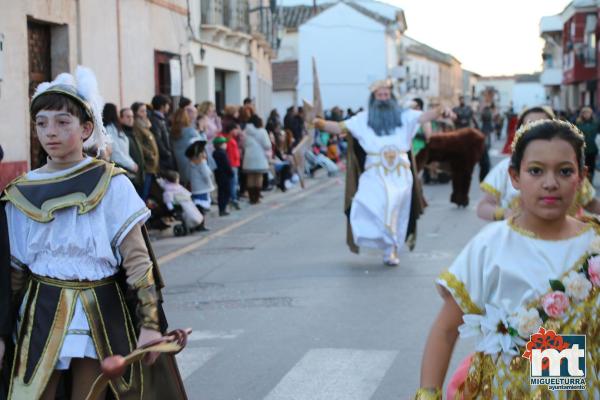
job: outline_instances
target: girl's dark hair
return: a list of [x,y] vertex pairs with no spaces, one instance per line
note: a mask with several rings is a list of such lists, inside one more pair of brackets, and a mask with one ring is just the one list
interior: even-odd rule
[[257,128],[262,128],[263,126],[263,122],[261,118],[256,114],[254,114],[249,118],[248,122],[255,126]]
[[549,141],[556,138],[568,142],[572,147],[575,153],[580,174],[583,172],[585,158],[584,153],[585,143],[582,133],[573,125],[566,122],[555,120],[543,120],[530,123],[533,125],[525,131],[520,137],[516,137],[517,142],[511,157],[510,166],[518,172],[527,146],[534,140],[544,140]]
[[187,106],[192,104],[192,103],[190,99],[185,97],[182,97],[179,99],[178,108],[183,108],[187,107]]
[[40,111],[45,110],[57,111],[65,109],[69,113],[78,118],[81,124],[92,120],[81,104],[71,97],[57,93],[50,93],[46,94],[42,94],[34,100],[31,106],[31,116],[33,120]]
[[555,119],[555,116],[552,110],[548,107],[536,106],[537,107],[532,107],[523,111],[519,117],[517,122],[516,129],[519,129],[523,124],[523,122],[526,116],[532,113],[544,113],[548,118],[549,119]]
[[134,114],[134,117],[136,117],[138,111],[141,107],[145,105],[145,103],[139,102],[134,102],[130,107]]
[[110,103],[106,103],[104,107],[102,115],[103,121],[104,126],[107,126],[111,124],[115,126],[118,130],[122,130],[122,128],[119,119],[117,108],[115,104]]

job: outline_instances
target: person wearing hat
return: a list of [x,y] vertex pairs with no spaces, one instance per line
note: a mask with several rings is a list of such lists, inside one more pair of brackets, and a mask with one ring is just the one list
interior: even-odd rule
[[346,193],[345,212],[349,216],[348,243],[351,250],[357,253],[360,247],[378,248],[384,251],[384,264],[391,266],[399,265],[398,253],[405,242],[413,249],[416,236],[416,220],[422,212],[424,204],[415,175],[414,164],[411,152],[412,141],[420,125],[442,115],[453,116],[452,112],[447,109],[438,108],[424,112],[401,108],[393,95],[391,80],[377,81],[371,87],[371,93],[367,112],[361,112],[343,122],[326,121],[318,118],[313,121],[316,128],[335,134],[346,136],[348,140],[348,172],[346,178]]
[[[489,221],[496,221],[506,219],[515,214],[520,209],[520,193],[512,185],[508,171],[509,171],[510,157],[507,157],[494,166],[490,172],[486,175],[480,187],[484,194],[477,206],[477,214],[479,218]],[[596,191],[588,179],[585,179],[579,192],[576,198],[576,203],[571,211],[571,215],[581,212],[582,208],[595,214],[600,213],[600,201],[595,198]],[[552,109],[546,106],[535,106],[525,109],[520,115],[516,127],[518,129],[522,126],[537,120],[548,119],[555,119],[556,117]]]
[[[64,72],[53,81],[39,84],[32,99],[30,109],[37,136],[48,157],[46,165],[21,176],[9,184],[4,193],[12,265],[11,276],[14,305],[19,315],[13,323],[18,322],[10,371],[9,399],[53,399],[62,380],[72,399],[84,399],[101,370],[101,361],[114,355],[126,356],[140,346],[161,338],[167,326],[160,298],[163,284],[143,227],[150,213],[123,170],[98,158],[85,156],[84,152],[94,148],[97,156],[106,146],[106,134],[102,121],[102,102],[94,72],[78,66],[75,77]],[[141,399],[144,391],[156,392],[157,398],[186,399],[180,379],[162,368],[167,365],[164,357],[154,353],[147,359],[148,366],[139,361],[132,364],[125,378],[117,378],[106,397]],[[149,376],[163,376],[174,385],[158,384]],[[132,304],[126,303],[123,287],[132,295]]]
[[231,195],[231,183],[234,176],[234,173],[228,158],[226,150],[229,139],[223,136],[218,136],[213,139],[213,144],[214,148],[213,157],[217,166],[214,172],[215,179],[217,184],[218,192],[218,198],[219,216],[226,216],[230,214],[227,211],[227,204],[229,203]]

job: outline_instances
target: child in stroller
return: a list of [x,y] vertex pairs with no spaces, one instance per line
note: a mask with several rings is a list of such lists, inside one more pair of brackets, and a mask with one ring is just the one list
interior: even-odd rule
[[166,207],[177,220],[181,221],[181,223],[173,227],[175,236],[185,236],[188,232],[193,231],[200,227],[204,219],[203,215],[199,211],[192,200],[191,193],[179,184],[179,174],[173,171],[169,171],[163,174],[164,179],[158,179],[157,182],[163,190],[163,200]]

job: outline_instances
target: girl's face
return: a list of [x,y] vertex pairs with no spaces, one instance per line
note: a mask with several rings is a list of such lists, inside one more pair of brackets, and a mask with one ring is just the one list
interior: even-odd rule
[[593,113],[591,109],[583,109],[581,115],[582,113],[582,117],[584,120],[588,120],[592,118],[592,115]]
[[534,140],[530,142],[525,150],[519,171],[509,170],[513,186],[521,192],[521,201],[523,210],[541,219],[550,221],[565,217],[574,200],[583,180],[584,173],[579,169],[575,152],[572,146],[567,141],[557,138],[550,140]]
[[52,160],[59,162],[74,162],[83,159],[83,143],[91,134],[93,130],[93,125],[90,121],[81,124],[79,118],[71,114],[65,109],[57,111],[51,110],[42,110],[35,115],[36,134],[42,146]]
[[187,105],[189,106],[186,106],[185,110],[188,116],[191,121],[195,121],[198,113],[196,108],[192,105]]
[[141,105],[143,106],[140,106],[136,113],[136,117],[143,118],[143,119],[147,118],[147,110],[145,105]]

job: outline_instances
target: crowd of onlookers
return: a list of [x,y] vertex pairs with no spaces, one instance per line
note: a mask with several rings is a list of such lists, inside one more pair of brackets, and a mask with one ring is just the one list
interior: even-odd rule
[[[260,204],[262,192],[276,188],[284,192],[298,183],[302,174],[312,175],[317,168],[326,168],[330,175],[337,173],[341,147],[337,139],[324,135],[316,135],[311,145],[301,150],[300,161],[294,150],[309,133],[302,107],[290,107],[282,120],[276,109],[272,111],[265,122],[256,112],[251,100],[247,98],[241,106],[227,105],[219,114],[212,102],[193,104],[190,99],[181,96],[174,108],[170,98],[156,94],[149,105],[139,101],[119,110],[114,104],[106,103],[103,112],[103,120],[110,139],[110,147],[103,156],[125,170],[142,198],[152,211],[149,228],[164,229],[170,226],[174,218],[184,222],[187,230],[207,231],[205,218],[212,205],[217,204],[219,216],[226,216],[234,210],[240,210],[240,197],[248,198],[249,204]],[[331,118],[343,118],[335,114]]]

